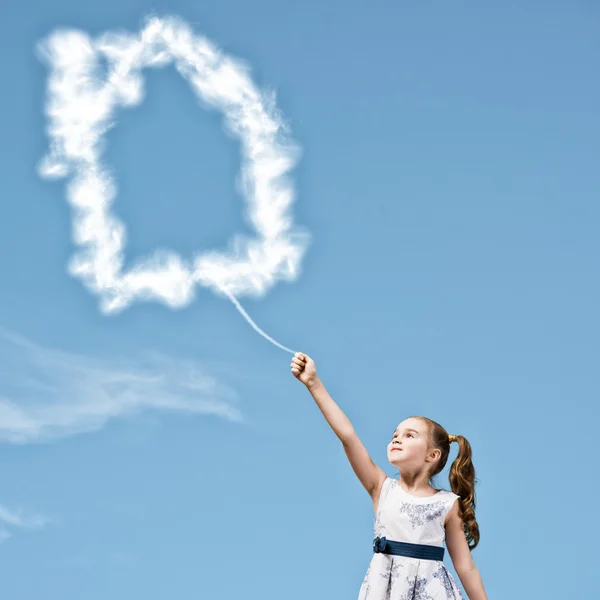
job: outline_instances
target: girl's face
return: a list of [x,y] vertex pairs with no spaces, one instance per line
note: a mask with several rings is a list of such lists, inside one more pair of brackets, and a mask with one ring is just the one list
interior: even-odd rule
[[402,422],[393,433],[392,441],[388,444],[388,459],[390,463],[398,468],[405,466],[418,467],[424,463],[427,455],[428,447],[428,429],[426,424],[419,419],[409,418]]

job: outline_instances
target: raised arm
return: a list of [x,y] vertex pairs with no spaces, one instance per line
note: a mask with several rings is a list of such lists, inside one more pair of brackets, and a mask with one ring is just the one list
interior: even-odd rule
[[291,364],[292,374],[307,387],[321,412],[336,435],[340,440],[353,470],[363,486],[374,500],[378,497],[381,486],[386,477],[385,473],[374,463],[356,433],[350,421],[330,395],[317,375],[315,363],[307,354],[296,353]]

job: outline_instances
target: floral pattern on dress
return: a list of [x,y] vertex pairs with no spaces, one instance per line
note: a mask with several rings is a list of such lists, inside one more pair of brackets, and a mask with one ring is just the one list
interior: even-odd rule
[[407,515],[413,527],[421,526],[427,522],[436,520],[445,512],[443,503],[437,502],[432,505],[425,504],[421,505],[419,504],[415,505],[407,502],[403,502],[399,510]]
[[445,590],[447,600],[452,600],[454,597],[454,589],[448,572],[444,565],[440,564],[437,570],[433,574],[433,578],[440,580]]
[[364,599],[364,600],[368,600],[370,594],[371,588],[369,581],[372,568],[373,564],[371,563],[368,568],[361,587],[361,593]]
[[390,588],[394,590],[398,588],[398,584],[401,579],[406,573],[407,569],[406,564],[401,561],[402,557],[396,556],[394,558],[391,570],[390,584]]
[[402,598],[402,600],[435,600],[435,598],[427,593],[427,579],[419,576],[412,578],[407,578],[407,582],[409,587],[406,593]]
[[376,537],[380,537],[384,535],[384,527],[382,522],[380,513],[378,512],[376,516],[375,515],[374,526],[374,536]]

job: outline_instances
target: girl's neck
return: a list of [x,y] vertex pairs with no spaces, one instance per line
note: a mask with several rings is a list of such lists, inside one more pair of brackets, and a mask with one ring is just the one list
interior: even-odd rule
[[429,484],[427,478],[422,475],[400,474],[398,480],[403,489],[409,494],[418,495],[426,495],[430,493],[435,493],[438,491]]

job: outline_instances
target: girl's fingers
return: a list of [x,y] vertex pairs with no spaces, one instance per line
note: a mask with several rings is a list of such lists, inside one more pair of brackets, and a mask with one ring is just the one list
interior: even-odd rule
[[297,377],[304,371],[308,363],[308,358],[305,354],[299,353],[295,353],[290,364],[292,374]]

